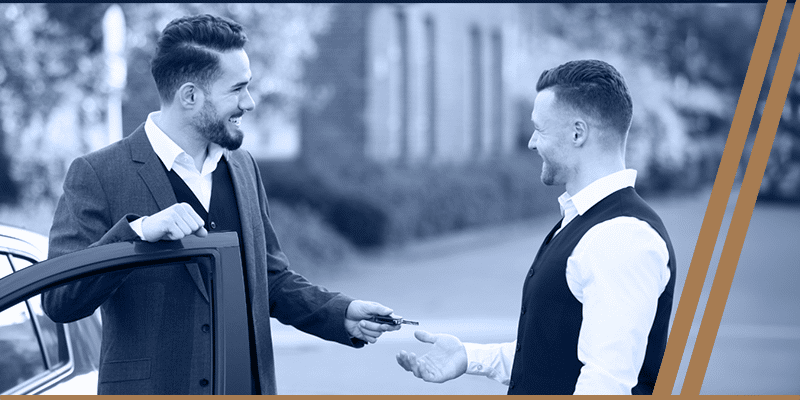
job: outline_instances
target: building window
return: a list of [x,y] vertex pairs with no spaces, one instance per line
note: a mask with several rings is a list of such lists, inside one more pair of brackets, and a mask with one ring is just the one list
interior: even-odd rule
[[492,110],[492,119],[491,124],[492,128],[491,135],[493,143],[492,144],[495,154],[500,154],[502,151],[503,129],[503,79],[502,75],[503,69],[503,62],[502,35],[499,29],[495,29],[492,34],[491,38],[492,48],[492,63],[491,67],[492,81],[492,100],[491,104]]
[[408,33],[408,20],[405,10],[399,9],[396,14],[398,33],[399,53],[399,75],[400,79],[399,98],[399,120],[400,148],[399,155],[401,163],[407,161],[409,154],[409,73],[409,56]]
[[472,147],[473,155],[480,156],[482,149],[483,104],[482,49],[481,32],[478,26],[473,25],[470,29],[470,61],[471,71],[470,75],[471,89],[470,104],[471,102],[470,112]]
[[435,157],[437,150],[437,136],[436,127],[437,123],[436,76],[436,36],[434,20],[430,15],[425,20],[425,34],[427,50],[426,55],[426,83],[425,87],[427,102],[427,118],[426,122],[427,144],[428,155],[431,159]]

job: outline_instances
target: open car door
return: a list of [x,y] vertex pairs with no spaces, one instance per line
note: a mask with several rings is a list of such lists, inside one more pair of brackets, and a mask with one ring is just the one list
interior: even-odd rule
[[39,298],[41,293],[59,286],[89,276],[134,268],[166,268],[191,263],[206,268],[210,283],[210,305],[213,365],[212,394],[250,394],[250,356],[243,273],[237,234],[232,232],[210,234],[204,238],[191,236],[178,241],[116,243],[87,249],[30,265],[4,274],[0,271],[0,371],[0,394],[29,394],[50,393],[76,376],[76,359],[86,355],[78,354],[82,350],[71,344],[70,335],[80,334],[53,322],[42,313]]

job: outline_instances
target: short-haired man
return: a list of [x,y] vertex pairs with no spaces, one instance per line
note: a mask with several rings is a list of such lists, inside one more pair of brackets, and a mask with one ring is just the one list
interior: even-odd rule
[[485,345],[463,343],[454,336],[417,331],[418,340],[433,344],[431,351],[421,357],[402,351],[396,356],[400,365],[426,381],[441,382],[466,374],[484,375],[509,385],[508,394],[652,394],[666,345],[675,279],[675,256],[666,229],[658,216],[633,190],[637,171],[625,168],[625,147],[632,116],[632,100],[623,78],[610,64],[596,60],[578,60],[544,71],[537,84],[537,93],[531,118],[535,128],[528,147],[537,151],[543,160],[541,179],[546,185],[565,185],[566,191],[559,199],[563,217],[545,238],[525,279],[517,340],[511,343]]
[[[253,394],[274,394],[276,390],[269,316],[319,337],[356,347],[375,342],[382,332],[398,328],[366,321],[370,316],[391,314],[392,310],[377,303],[358,301],[313,285],[289,269],[270,221],[267,200],[258,168],[250,153],[238,149],[244,136],[239,127],[243,115],[255,105],[247,89],[251,76],[242,25],[210,14],[177,18],[164,27],[151,68],[161,99],[161,110],[153,113],[130,136],[99,151],[75,159],[69,169],[50,233],[50,258],[96,245],[132,240],[176,240],[188,235],[206,236],[209,230],[237,231],[243,260],[251,355],[251,389]],[[145,268],[88,278],[43,294],[45,311],[55,322],[70,322],[88,315],[101,306],[103,327],[98,389],[100,394],[211,394],[212,353],[205,279],[197,265],[186,264],[186,269]]]

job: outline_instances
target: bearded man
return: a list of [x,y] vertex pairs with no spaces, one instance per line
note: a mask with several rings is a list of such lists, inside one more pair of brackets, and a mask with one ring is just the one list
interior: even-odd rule
[[[243,263],[250,343],[251,389],[252,394],[276,394],[270,317],[314,335],[356,348],[375,342],[382,333],[399,327],[365,321],[373,316],[391,314],[392,310],[377,303],[359,301],[314,285],[290,270],[271,224],[267,200],[258,168],[250,153],[239,149],[244,135],[239,126],[244,115],[256,106],[247,88],[252,76],[244,44],[248,41],[241,24],[208,14],[174,19],[162,30],[151,69],[161,99],[161,108],[123,140],[73,161],[67,174],[50,233],[49,258],[98,245],[122,241],[176,240],[191,234],[203,237],[210,231],[237,231]],[[100,394],[211,394],[213,365],[207,278],[196,264],[178,268],[139,268],[90,277],[43,294],[44,311],[56,322],[68,322],[83,318],[101,307],[103,327],[98,389]]]

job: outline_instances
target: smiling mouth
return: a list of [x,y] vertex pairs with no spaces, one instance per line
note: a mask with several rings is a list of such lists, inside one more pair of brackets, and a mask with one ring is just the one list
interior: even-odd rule
[[242,115],[238,115],[240,116],[234,116],[228,119],[230,120],[227,120],[237,126],[240,126],[242,119]]

